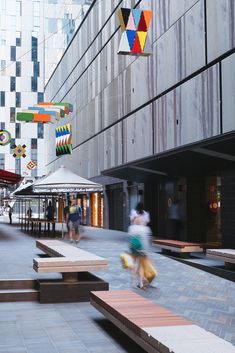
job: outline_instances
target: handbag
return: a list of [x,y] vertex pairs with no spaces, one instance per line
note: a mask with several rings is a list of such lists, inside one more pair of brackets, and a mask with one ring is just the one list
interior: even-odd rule
[[146,279],[147,279],[150,284],[157,275],[157,271],[150,260],[147,257],[143,262],[144,271],[144,275]]
[[141,237],[137,234],[133,235],[131,235],[129,241],[130,245],[130,249],[135,250],[141,250],[143,249],[142,240],[141,242]]
[[129,269],[127,268],[132,269],[134,265],[134,260],[131,254],[127,253],[124,253],[120,254],[120,256],[123,268],[127,269]]

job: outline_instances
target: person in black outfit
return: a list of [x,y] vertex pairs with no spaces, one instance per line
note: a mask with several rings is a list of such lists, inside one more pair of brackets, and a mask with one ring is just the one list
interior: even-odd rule
[[65,206],[64,211],[64,219],[66,222],[67,230],[68,234],[70,230],[69,223],[68,214],[69,216],[69,210],[71,202],[69,201],[67,206]]
[[9,223],[12,224],[12,216],[13,210],[11,206],[9,204],[8,207],[8,211],[9,219]]
[[[49,203],[46,209],[46,219],[49,221],[54,221],[54,206],[53,208],[52,204],[50,200]],[[50,231],[50,223],[48,223],[48,231]]]

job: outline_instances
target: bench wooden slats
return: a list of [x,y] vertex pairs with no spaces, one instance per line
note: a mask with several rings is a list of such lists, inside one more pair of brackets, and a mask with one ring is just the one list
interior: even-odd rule
[[202,246],[202,244],[196,243],[186,242],[175,240],[168,239],[166,240],[154,240],[154,243],[165,245],[174,245],[175,247],[182,248],[190,246]]
[[146,327],[166,326],[166,325],[170,326],[179,323],[182,325],[187,325],[192,324],[188,321],[174,314],[168,310],[147,300],[144,298],[132,292],[128,291],[118,291],[119,297],[113,299],[112,296],[113,291],[106,292],[91,292],[91,302],[93,306],[95,302],[102,307],[108,312],[118,318],[118,320],[133,330],[136,334],[140,334],[141,328]]
[[156,239],[158,240],[153,240],[153,244],[163,249],[182,253],[199,252],[203,252],[203,249],[204,245],[199,243],[195,243],[179,241],[178,240],[166,239]]
[[175,314],[169,310],[149,301],[137,294],[127,290],[121,291],[111,291],[107,292],[101,291],[95,292],[91,292],[90,297],[91,304],[101,312],[111,321],[145,350],[149,353],[229,353],[235,353],[235,347],[230,343],[222,339],[187,320]]

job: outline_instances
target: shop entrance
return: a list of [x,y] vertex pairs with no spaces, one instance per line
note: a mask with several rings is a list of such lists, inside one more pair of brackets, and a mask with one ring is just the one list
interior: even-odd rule
[[[154,226],[155,234],[160,237],[167,239],[172,239],[192,242],[207,243],[210,247],[219,246],[221,242],[221,178],[217,176],[211,176],[209,177],[195,177],[181,178],[176,181],[161,183],[158,184],[158,191],[153,198],[153,187],[151,187],[151,194],[147,195],[148,188],[145,189],[146,195],[146,200],[155,200],[155,212],[151,212],[153,216],[150,218],[156,218],[156,223]],[[153,209],[148,201],[149,210]]]

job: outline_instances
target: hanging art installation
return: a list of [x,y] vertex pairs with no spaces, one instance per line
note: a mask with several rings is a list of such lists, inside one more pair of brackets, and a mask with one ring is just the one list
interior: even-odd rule
[[10,143],[10,142],[12,138],[11,139],[11,134],[6,130],[0,130],[0,145],[4,146]]
[[25,158],[26,156],[26,146],[25,144],[21,145],[20,144],[18,145],[13,145],[11,150],[11,154],[13,154],[13,157],[17,159],[20,159],[21,157]]
[[17,121],[31,122],[36,123],[52,123],[56,121],[54,120],[59,120],[69,114],[69,113],[73,112],[73,107],[70,103],[62,102],[58,103],[46,102],[42,102],[37,104],[32,107],[28,107],[28,109],[21,112],[18,112],[16,117]]
[[72,129],[71,124],[66,124],[61,126],[60,126],[55,129],[56,137],[56,156],[58,156],[66,154],[71,154],[72,152]]
[[29,162],[28,163],[26,166],[28,170],[32,170],[36,168],[37,166],[36,162],[33,160],[32,160]]
[[148,38],[148,30],[151,22],[152,16],[152,11],[150,10],[130,9],[126,8],[122,8],[118,11],[118,15],[121,28],[123,32],[122,34],[118,52],[118,54],[131,55],[145,56],[149,56],[152,52],[150,44]]

